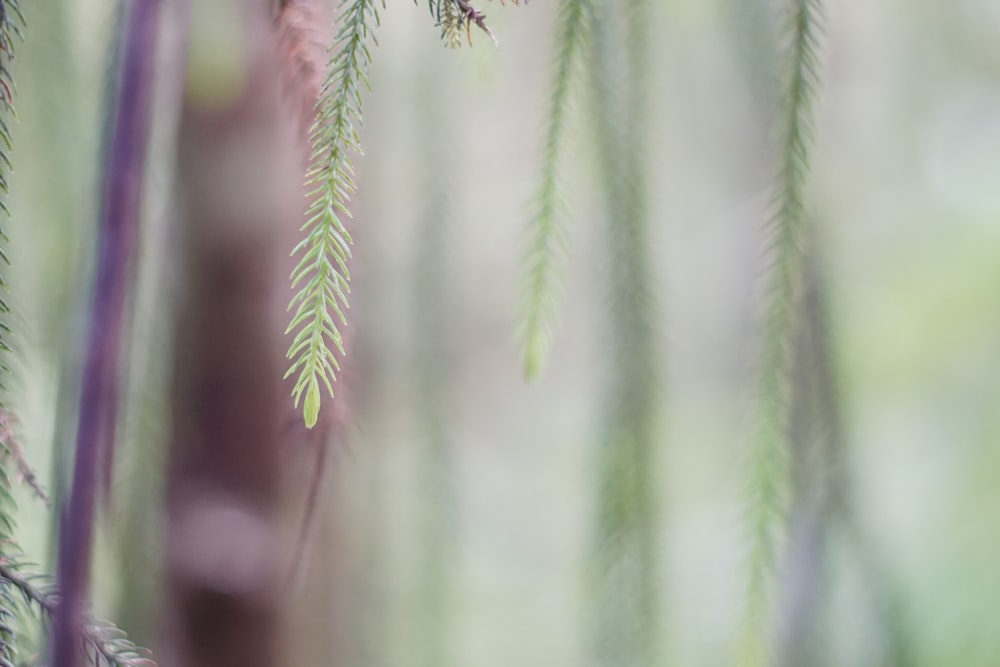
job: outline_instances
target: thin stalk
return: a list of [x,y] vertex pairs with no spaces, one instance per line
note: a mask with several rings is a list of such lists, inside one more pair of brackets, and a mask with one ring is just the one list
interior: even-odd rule
[[58,576],[62,597],[53,619],[52,660],[55,667],[71,667],[77,663],[77,645],[81,631],[79,617],[87,589],[98,480],[103,469],[108,480],[117,415],[118,391],[118,356],[120,351],[129,268],[135,251],[153,84],[152,75],[160,0],[132,0],[126,28],[119,95],[113,113],[114,123],[108,150],[99,227],[97,273],[89,327],[76,439],[76,457],[70,498],[60,525]]
[[808,172],[814,90],[817,81],[819,0],[792,0],[788,15],[789,47],[786,55],[787,75],[779,120],[781,137],[778,172],[775,186],[774,211],[768,228],[773,254],[763,327],[760,376],[757,394],[757,422],[752,441],[750,480],[749,518],[751,546],[748,588],[739,663],[748,667],[763,665],[769,660],[773,614],[771,602],[778,556],[784,550],[791,499],[789,388],[794,328],[802,297],[803,243],[806,236],[805,185]]
[[566,129],[569,121],[570,103],[578,69],[589,39],[589,26],[594,0],[562,0],[554,43],[555,61],[549,112],[547,118],[539,186],[534,198],[534,214],[527,228],[527,242],[521,262],[523,271],[519,338],[521,343],[525,376],[530,379],[538,375],[547,357],[556,318],[558,296],[561,291],[568,235],[559,210],[561,191],[559,180],[566,140]]
[[657,310],[649,241],[648,166],[644,146],[648,142],[650,37],[649,32],[650,6],[642,0],[630,0],[619,7],[607,7],[593,22],[594,52],[591,63],[601,179],[605,189],[608,257],[608,313],[610,353],[603,429],[599,446],[593,611],[591,662],[603,666],[649,666],[656,663],[659,648],[658,515],[655,467],[660,394],[658,335],[655,324]]

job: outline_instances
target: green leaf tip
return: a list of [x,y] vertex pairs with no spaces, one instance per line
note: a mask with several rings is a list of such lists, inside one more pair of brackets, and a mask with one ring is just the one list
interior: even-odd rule
[[304,422],[307,428],[311,429],[317,424],[321,403],[321,394],[318,381],[315,376],[311,378],[304,400],[303,409]]
[[524,359],[523,372],[525,379],[529,381],[533,381],[537,379],[546,365],[548,354],[548,345],[545,339],[545,336],[536,330],[533,330],[524,343],[524,350],[523,355]]
[[320,92],[310,136],[312,159],[306,173],[309,203],[302,238],[292,254],[300,259],[292,273],[291,285],[296,291],[290,302],[291,320],[286,333],[293,336],[287,354],[290,364],[285,377],[297,376],[292,394],[297,407],[304,393],[303,416],[307,427],[312,428],[319,418],[321,382],[333,396],[332,384],[340,370],[340,359],[346,354],[343,331],[346,326],[350,275],[348,269],[352,240],[345,223],[350,216],[348,201],[355,190],[353,156],[362,154],[357,130],[362,120],[362,91],[368,87],[368,71],[371,61],[369,43],[375,43],[374,30],[379,21],[375,0],[341,0],[338,6],[338,31],[328,51],[330,58]]

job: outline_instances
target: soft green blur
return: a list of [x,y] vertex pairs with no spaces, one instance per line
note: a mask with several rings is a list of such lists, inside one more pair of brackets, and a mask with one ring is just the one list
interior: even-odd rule
[[[472,30],[473,48],[444,49],[424,3],[392,2],[384,12],[366,109],[354,215],[352,433],[330,458],[322,521],[302,594],[298,664],[328,664],[323,656],[350,654],[343,664],[400,667],[432,654],[440,667],[575,666],[585,662],[585,571],[592,546],[597,444],[606,375],[606,267],[592,122],[584,96],[577,96],[565,182],[572,249],[552,355],[539,379],[527,384],[514,340],[524,228],[535,183],[547,96],[554,1],[522,6],[482,3],[500,48]],[[992,667],[1000,661],[1000,531],[1000,226],[1000,3],[981,0],[938,3],[828,1],[809,208],[824,237],[857,517],[884,585],[894,592],[912,666]],[[769,203],[772,34],[766,0],[655,0],[652,128],[648,142],[664,385],[659,453],[663,665],[733,665],[746,577],[745,479],[764,239],[760,233]],[[88,295],[103,90],[113,9],[107,0],[26,2],[26,42],[20,46],[9,252],[16,356],[11,387],[28,456],[50,484],[71,437],[54,417],[73,393]],[[155,642],[156,588],[127,584],[119,563],[151,563],[130,582],[154,580],[156,506],[107,522],[96,601],[99,611]],[[830,665],[869,665],[878,657],[879,622],[868,600],[870,570],[835,531],[828,599]],[[25,547],[44,565],[51,531],[46,512],[22,492],[20,523]],[[165,372],[151,358],[164,351],[166,336],[137,317],[132,365],[150,364],[149,384],[158,392]],[[130,468],[160,458],[144,449],[156,425],[128,430],[122,456]],[[154,504],[157,472],[120,479],[121,497]],[[169,218],[168,184],[152,178],[153,230]],[[421,264],[433,250],[448,272],[417,283]],[[156,314],[158,288],[146,284],[137,301]],[[449,325],[445,332],[414,316],[433,308]],[[446,358],[438,372],[418,362],[428,348]],[[420,287],[429,283],[446,292],[438,303]],[[446,335],[447,349],[428,346],[427,335]],[[155,394],[133,402],[162,411]],[[428,574],[428,553],[448,560]],[[331,636],[352,638],[349,648],[331,646]],[[329,622],[348,629],[321,635]],[[448,216],[431,229],[427,215]]]

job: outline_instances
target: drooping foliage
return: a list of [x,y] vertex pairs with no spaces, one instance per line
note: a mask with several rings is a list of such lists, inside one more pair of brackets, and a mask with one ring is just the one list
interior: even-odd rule
[[[343,331],[347,324],[346,311],[349,307],[350,279],[349,262],[353,242],[346,223],[351,216],[348,204],[355,189],[353,157],[362,153],[357,129],[362,125],[363,91],[369,87],[368,74],[372,61],[370,46],[377,44],[376,31],[379,25],[379,15],[375,0],[342,0],[338,8],[338,30],[329,50],[328,70],[320,92],[310,136],[312,147],[311,163],[306,176],[310,204],[303,230],[305,237],[292,253],[300,258],[291,278],[296,293],[289,306],[293,314],[287,333],[295,334],[287,354],[291,364],[286,376],[295,376],[293,399],[297,407],[301,402],[305,424],[310,428],[317,423],[324,388],[332,398],[340,364],[339,358],[346,354]],[[443,41],[451,47],[459,47],[463,31],[471,44],[471,25],[476,26],[497,42],[486,22],[486,16],[468,0],[429,0],[428,8],[440,28]]]
[[768,659],[775,571],[784,548],[791,499],[790,380],[792,370],[791,351],[803,290],[804,248],[809,221],[806,213],[805,196],[815,90],[818,80],[820,0],[793,0],[788,7],[783,97],[778,114],[780,140],[773,200],[773,213],[767,227],[771,260],[763,316],[756,422],[753,435],[750,468],[749,526],[751,543],[749,581],[741,653],[741,665],[764,665]]
[[[656,439],[660,394],[658,317],[650,243],[649,176],[645,146],[650,122],[651,3],[643,1],[560,0],[555,36],[554,70],[539,179],[523,259],[520,341],[526,376],[538,375],[551,344],[568,242],[560,204],[560,172],[565,159],[572,99],[580,82],[579,69],[589,54],[591,103],[595,119],[605,237],[607,364],[598,451],[591,570],[591,660],[599,665],[651,665],[657,663],[659,620]],[[813,650],[823,582],[822,557],[829,524],[847,493],[838,483],[842,439],[821,278],[810,273],[812,228],[806,204],[812,107],[817,83],[819,0],[789,0],[787,71],[778,125],[781,134],[773,214],[767,225],[773,254],[763,318],[758,411],[751,456],[750,489],[751,559],[742,661],[748,665],[804,663]],[[354,159],[361,154],[359,131],[380,14],[374,0],[341,0],[325,73],[300,67],[303,90],[316,78],[319,103],[304,114],[311,123],[308,212],[293,274],[288,373],[308,427],[317,424],[324,390],[332,396],[344,353],[352,250],[349,201],[355,192]],[[435,389],[420,396],[428,447],[424,462],[428,506],[422,536],[426,541],[426,664],[446,664],[443,626],[433,621],[446,605],[450,537],[443,533],[441,511],[453,502],[446,475],[449,440],[443,423],[448,416],[440,390],[447,365],[448,318],[440,298],[451,280],[447,271],[447,197],[443,189],[434,191],[421,227],[414,284],[419,330],[414,340],[418,385]],[[17,552],[10,505],[11,477],[18,475],[45,496],[11,439],[0,438],[4,450],[0,499],[0,663],[14,662],[20,626],[32,618],[60,612],[59,598],[44,578],[35,578]],[[493,38],[484,13],[469,0],[428,0],[428,8],[448,47],[470,42],[473,26]],[[141,665],[149,657],[107,627],[84,619],[75,627],[93,663]],[[20,24],[16,0],[0,0],[0,111],[5,122],[12,114],[12,58]],[[76,458],[89,467],[83,489],[69,501],[73,526],[91,530],[96,466],[111,464],[94,456],[94,447],[80,447]],[[102,405],[86,400],[80,418],[92,420],[83,435],[113,430],[115,391]],[[11,134],[0,124],[0,188],[6,193]],[[118,336],[113,335],[95,364],[106,377],[114,372]],[[442,167],[427,150],[431,188],[443,188]],[[62,547],[70,559],[90,552],[89,539]],[[70,615],[82,596],[75,583],[70,590]],[[124,51],[124,66],[136,66],[135,53]],[[795,622],[775,631],[775,617]],[[94,308],[95,321],[107,322],[102,310]],[[794,577],[797,562],[808,574]],[[121,273],[109,280],[121,289]],[[80,569],[68,581],[81,581]]]
[[519,337],[521,344],[525,376],[531,378],[538,374],[547,356],[556,317],[556,307],[560,289],[567,242],[565,226],[560,217],[561,191],[559,185],[559,173],[562,161],[572,93],[581,59],[586,47],[593,10],[593,0],[562,0],[554,40],[555,63],[551,96],[544,134],[542,162],[538,188],[533,205],[535,212],[527,229],[527,242],[521,261],[523,270]]
[[361,151],[358,129],[361,122],[363,88],[368,86],[368,72],[371,62],[370,42],[375,43],[374,32],[380,22],[375,0],[344,0],[339,7],[339,29],[330,48],[331,56],[317,107],[317,115],[311,131],[312,156],[307,178],[311,202],[303,230],[305,237],[293,252],[301,258],[292,275],[292,286],[298,290],[288,307],[294,313],[287,330],[295,335],[287,354],[292,363],[286,375],[297,377],[292,395],[297,406],[301,401],[306,426],[313,427],[317,421],[324,388],[333,396],[333,384],[341,366],[336,356],[345,354],[342,327],[346,326],[350,275],[348,267],[352,240],[345,221],[351,217],[347,202],[355,190],[353,156]]
[[[490,37],[494,44],[498,46],[498,40],[488,26],[485,13],[475,7],[474,3],[470,0],[428,0],[428,8],[441,30],[441,37],[445,44],[451,48],[456,48],[462,45],[463,37],[471,45],[471,29],[473,25]],[[520,4],[520,0],[512,0],[514,5]]]
[[[9,264],[9,258],[5,249],[7,238],[4,228],[4,224],[11,214],[7,202],[9,190],[9,177],[12,170],[11,153],[13,147],[10,127],[16,116],[14,105],[15,84],[13,68],[17,44],[22,38],[21,28],[25,24],[19,2],[15,0],[0,0],[0,291],[5,292],[8,287],[3,269]],[[9,352],[10,348],[6,339],[10,332],[5,321],[0,320],[0,352]],[[0,318],[9,313],[9,307],[4,296],[0,293]],[[0,372],[7,369],[6,362],[0,358]],[[4,386],[0,380],[0,389]]]
[[656,472],[659,393],[657,313],[650,247],[649,172],[645,147],[649,128],[650,2],[630,0],[612,10],[593,16],[594,47],[591,62],[591,85],[604,204],[607,284],[607,334],[610,351],[596,468],[596,516],[591,609],[593,616],[591,659],[593,665],[656,665],[659,637],[658,537],[657,478]]
[[[60,598],[58,589],[48,576],[44,575],[25,557],[17,539],[17,527],[14,517],[17,510],[13,496],[14,469],[16,475],[31,491],[36,500],[48,506],[49,499],[36,474],[25,459],[11,416],[4,411],[0,416],[0,665],[24,664],[27,651],[36,647],[26,641],[38,626],[45,627],[58,611]],[[81,620],[80,641],[76,648],[93,664],[111,667],[146,667],[153,664],[148,650],[135,645],[111,623],[95,620],[86,614]]]

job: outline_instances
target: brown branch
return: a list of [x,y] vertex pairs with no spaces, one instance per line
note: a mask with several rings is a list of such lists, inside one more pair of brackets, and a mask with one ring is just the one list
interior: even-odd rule
[[471,26],[473,23],[489,36],[493,42],[495,46],[499,46],[498,41],[486,23],[486,15],[474,7],[470,0],[452,0],[459,10],[466,23],[467,40],[471,47]]

